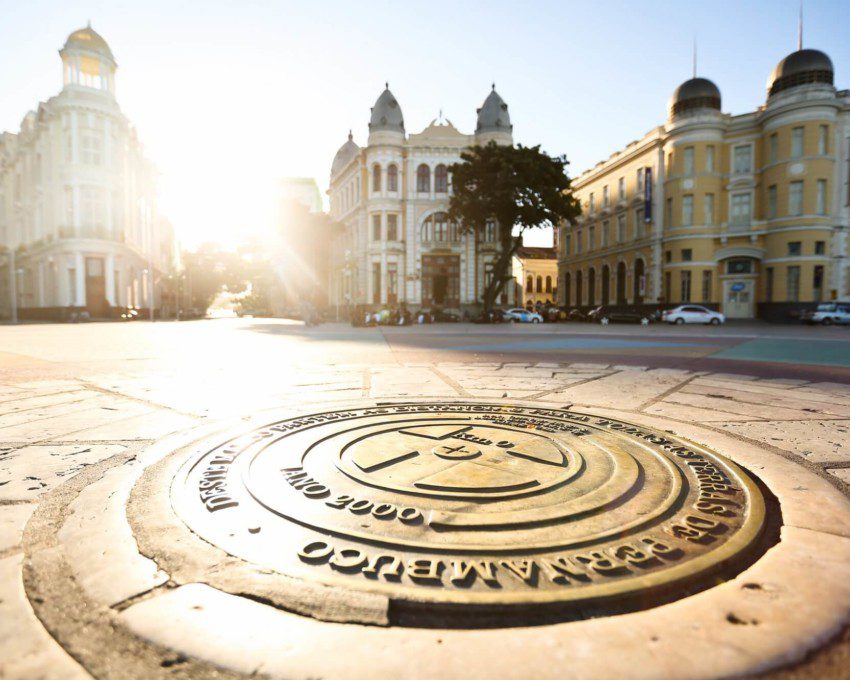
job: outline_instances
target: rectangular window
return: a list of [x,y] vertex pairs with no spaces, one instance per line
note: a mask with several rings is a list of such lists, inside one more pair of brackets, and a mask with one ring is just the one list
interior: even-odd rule
[[709,193],[705,195],[704,212],[704,223],[707,225],[714,225],[715,221],[715,197],[713,193]]
[[772,185],[768,187],[767,202],[767,219],[775,219],[777,216],[777,185]]
[[576,244],[576,252],[577,254],[582,252],[582,232],[580,229],[577,233]]
[[682,249],[681,254],[681,258],[683,262],[688,262],[692,261],[693,257],[692,249],[688,248],[689,249]]
[[672,259],[672,251],[668,250],[666,251],[665,252],[665,262],[667,263],[671,263]]
[[681,302],[691,302],[691,271],[681,271]]
[[372,295],[372,300],[373,304],[381,304],[381,267],[380,263],[373,263],[372,282],[373,286]]
[[715,149],[714,145],[708,145],[706,148],[706,172],[713,173],[715,168]]
[[765,292],[766,302],[772,302],[774,295],[774,267],[766,267],[766,288]]
[[826,194],[827,184],[826,180],[820,179],[817,180],[816,211],[818,215],[826,215],[826,207],[827,199]]
[[752,170],[752,147],[749,145],[739,145],[734,147],[734,155],[733,174],[749,174]]
[[693,226],[693,195],[686,195],[683,197],[682,208],[682,226]]
[[823,155],[828,154],[828,129],[829,129],[827,125],[819,125],[818,146],[818,154]]
[[609,244],[609,231],[610,225],[609,221],[605,221],[602,223],[601,240],[601,247],[607,247]]
[[589,200],[588,204],[589,208],[589,214],[593,216],[595,209],[595,197],[593,192],[590,192],[589,196]]
[[815,255],[825,255],[825,241],[816,241],[815,246]]
[[804,127],[801,126],[792,128],[791,153],[791,158],[799,158],[803,156],[804,150]]
[[387,241],[398,241],[398,216],[395,214],[387,214]]
[[792,241],[787,243],[787,254],[792,257],[796,256],[800,256],[802,254],[801,243],[800,241]]
[[644,233],[645,221],[644,215],[645,215],[643,206],[639,208],[636,208],[634,213],[635,221],[634,229],[635,239],[639,239],[643,237]]
[[711,302],[712,294],[712,284],[713,272],[710,270],[704,270],[702,273],[702,301],[705,303]]
[[621,177],[618,181],[618,200],[621,201],[625,200],[626,196],[625,178]]
[[644,168],[638,168],[636,172],[637,184],[637,188],[638,192],[642,192],[644,189]]
[[595,247],[595,226],[590,226],[588,230],[588,251],[592,251]]
[[609,206],[609,188],[607,185],[603,187],[603,199],[602,197],[603,208],[608,208]]
[[374,214],[372,217],[372,241],[381,241],[381,214]]
[[821,301],[823,296],[823,289],[824,267],[823,265],[816,265],[813,270],[813,292],[815,301]]
[[730,224],[735,227],[744,227],[749,225],[751,221],[751,195],[748,193],[742,193],[740,194],[733,194],[731,198],[731,209]]
[[396,263],[387,263],[387,303],[393,305],[397,303],[398,299],[398,267]]
[[93,235],[98,235],[105,226],[106,208],[106,203],[104,191],[96,187],[82,187],[80,191],[81,197],[80,213],[81,221],[84,232]]
[[572,253],[571,248],[571,234],[567,233],[565,236],[564,247],[565,254],[569,255]]
[[665,272],[665,280],[664,284],[665,300],[669,302],[671,298],[672,286],[672,279],[671,272],[667,271],[669,272]]
[[618,243],[623,243],[626,239],[626,215],[622,214],[617,217],[617,234],[616,238]]
[[685,147],[683,156],[684,166],[684,176],[691,176],[695,173],[694,156],[694,149],[693,145],[688,147]]
[[775,163],[778,159],[778,133],[772,133],[769,138],[769,150],[768,155],[770,163]]
[[800,266],[790,266],[787,268],[786,281],[786,297],[788,302],[795,302],[799,301]]
[[802,215],[803,209],[803,181],[792,181],[789,186],[789,205],[788,214],[791,216],[798,216]]
[[672,198],[666,198],[665,220],[667,228],[669,228],[672,226],[673,204]]

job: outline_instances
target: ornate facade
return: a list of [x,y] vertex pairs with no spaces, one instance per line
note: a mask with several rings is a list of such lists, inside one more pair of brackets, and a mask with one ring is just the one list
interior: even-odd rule
[[493,88],[477,113],[477,125],[474,134],[461,134],[450,121],[433,121],[420,133],[407,135],[399,103],[387,87],[372,108],[367,145],[361,148],[354,142],[352,134],[333,159],[329,191],[331,217],[344,227],[338,249],[342,254],[332,285],[333,305],[394,306],[400,304],[457,309],[474,309],[480,302],[492,261],[499,247],[494,224],[480,235],[464,234],[446,216],[452,187],[448,167],[459,160],[464,148],[493,141],[500,144],[513,144],[512,129],[507,105]]
[[0,237],[6,253],[0,275],[0,312],[9,317],[14,297],[20,318],[62,318],[71,309],[87,311],[93,317],[111,316],[121,307],[158,308],[163,300],[155,291],[171,268],[175,254],[173,230],[157,211],[154,168],[146,159],[135,132],[120,109],[115,97],[116,62],[106,41],[89,26],[71,33],[60,53],[63,70],[63,90],[24,117],[19,133],[0,134]]
[[850,296],[848,265],[848,176],[850,152],[850,90],[835,90],[832,60],[818,50],[800,49],[781,61],[770,76],[766,103],[754,112],[738,115],[721,114],[721,91],[708,79],[694,77],[681,85],[671,98],[667,122],[578,177],[572,184],[584,210],[581,219],[560,228],[559,269],[559,303],[572,307],[589,307],[601,304],[675,304],[691,302],[713,305],[731,318],[760,317],[782,319],[804,303]]

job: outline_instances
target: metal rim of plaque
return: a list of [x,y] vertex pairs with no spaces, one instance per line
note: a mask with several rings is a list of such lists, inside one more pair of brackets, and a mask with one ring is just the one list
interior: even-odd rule
[[634,599],[649,600],[655,592],[693,593],[694,584],[739,561],[751,560],[763,540],[766,503],[758,484],[736,464],[706,448],[647,427],[584,412],[519,404],[443,402],[383,404],[329,411],[274,422],[197,453],[182,465],[172,483],[171,502],[179,517],[197,535],[238,558],[296,579],[386,596],[396,609],[438,611],[442,605],[457,613],[556,606],[578,610]]

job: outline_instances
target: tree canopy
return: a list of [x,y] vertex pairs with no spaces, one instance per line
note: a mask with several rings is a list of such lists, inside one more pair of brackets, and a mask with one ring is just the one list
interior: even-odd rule
[[531,147],[498,145],[491,141],[488,145],[472,147],[461,154],[461,161],[451,166],[453,194],[450,199],[449,215],[464,231],[483,233],[489,220],[495,221],[500,251],[493,265],[493,275],[485,289],[483,297],[485,311],[492,309],[493,303],[506,284],[512,279],[510,270],[511,258],[521,244],[524,232],[529,229],[557,226],[562,220],[572,220],[580,214],[580,205],[571,193],[571,182],[566,172],[567,160],[565,156],[550,156],[541,150],[539,145]]

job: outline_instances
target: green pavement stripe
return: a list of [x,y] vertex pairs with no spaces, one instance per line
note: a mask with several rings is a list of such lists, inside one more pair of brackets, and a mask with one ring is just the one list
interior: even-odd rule
[[827,365],[850,367],[850,338],[846,341],[791,340],[759,339],[746,342],[736,346],[721,350],[712,355],[712,358],[785,363]]

